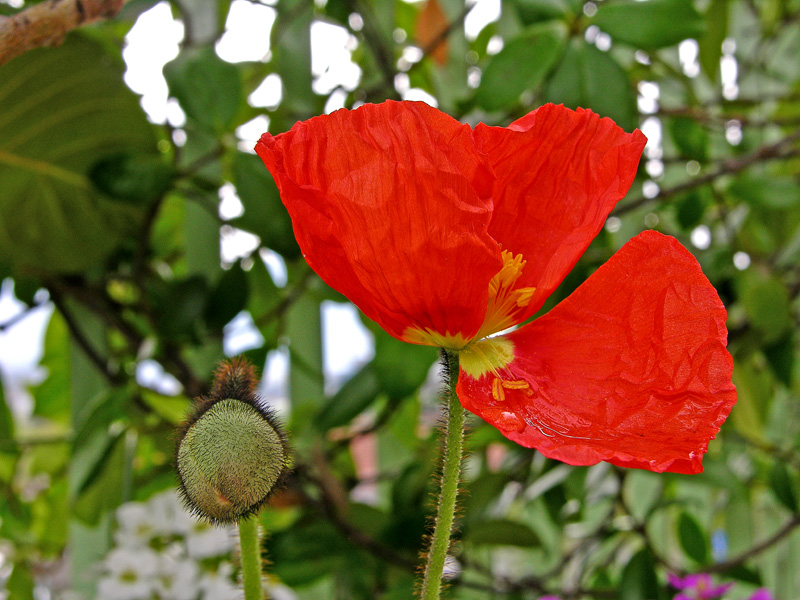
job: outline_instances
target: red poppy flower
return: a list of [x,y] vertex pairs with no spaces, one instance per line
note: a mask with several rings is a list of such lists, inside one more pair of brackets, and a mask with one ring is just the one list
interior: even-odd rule
[[457,389],[461,404],[518,443],[570,464],[587,465],[602,461],[657,471],[700,472],[702,455],[735,402],[731,358],[726,349],[725,309],[692,255],[672,238],[648,231],[630,241],[575,292],[546,315],[506,335],[492,336],[532,317],[575,264],[633,181],[646,139],[638,130],[631,134],[591,112],[546,104],[505,128],[478,125],[474,130],[422,102],[388,102],[310,119],[277,136],[264,134],[255,148],[278,185],[301,249],[312,268],[331,286],[352,300],[364,313],[400,340],[458,350],[461,369]]

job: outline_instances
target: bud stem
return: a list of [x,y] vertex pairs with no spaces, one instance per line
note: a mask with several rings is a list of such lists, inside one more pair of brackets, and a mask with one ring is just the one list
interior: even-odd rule
[[263,594],[261,560],[259,544],[258,521],[257,517],[253,516],[239,520],[240,551],[241,559],[242,579],[244,591],[244,600],[263,600]]
[[464,412],[456,393],[456,386],[459,373],[459,356],[457,352],[442,351],[442,361],[445,373],[447,404],[447,427],[444,440],[441,488],[438,503],[438,509],[425,569],[420,600],[438,600],[441,592],[442,578],[455,516],[456,499],[460,480],[463,449],[464,429]]

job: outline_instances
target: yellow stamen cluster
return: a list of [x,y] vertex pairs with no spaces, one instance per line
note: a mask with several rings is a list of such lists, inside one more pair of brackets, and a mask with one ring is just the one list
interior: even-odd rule
[[516,255],[504,249],[501,254],[503,261],[503,265],[501,269],[491,280],[489,284],[488,304],[484,321],[474,339],[479,340],[489,335],[506,329],[519,322],[516,318],[518,311],[529,304],[536,287],[527,287],[514,289],[514,285],[521,275],[526,263],[521,254]]

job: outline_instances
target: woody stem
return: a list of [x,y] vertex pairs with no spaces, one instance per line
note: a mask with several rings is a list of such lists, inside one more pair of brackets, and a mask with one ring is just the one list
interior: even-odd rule
[[244,591],[244,600],[263,600],[261,558],[259,548],[258,519],[254,517],[246,517],[239,521],[240,550],[241,558],[242,580]]
[[464,434],[464,410],[459,401],[456,392],[456,387],[459,371],[459,353],[442,350],[442,361],[446,384],[447,416],[447,423],[444,440],[441,486],[438,502],[438,509],[426,564],[421,592],[420,600],[438,600],[441,592],[443,571],[455,518],[456,501],[461,472]]

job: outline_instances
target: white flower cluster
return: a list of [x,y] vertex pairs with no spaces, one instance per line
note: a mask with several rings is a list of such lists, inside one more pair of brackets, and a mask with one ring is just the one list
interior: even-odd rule
[[234,567],[228,558],[236,542],[236,531],[234,527],[216,528],[197,520],[184,510],[174,490],[156,495],[147,502],[132,502],[122,505],[116,512],[117,529],[114,535],[115,545],[101,563],[102,575],[97,584],[97,597],[106,600],[234,600],[241,597],[241,593],[233,578]]

